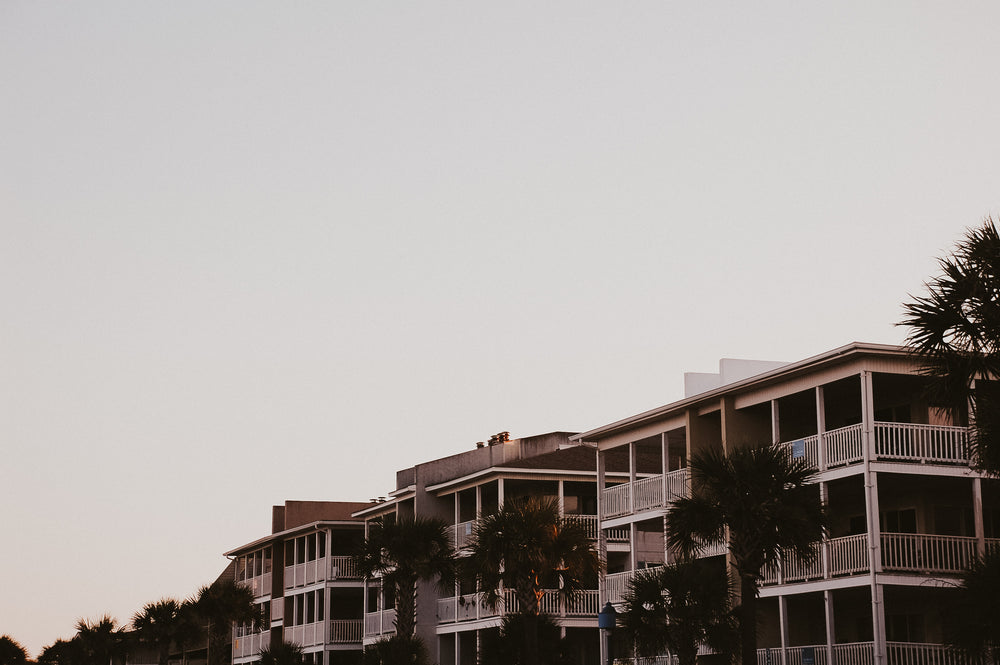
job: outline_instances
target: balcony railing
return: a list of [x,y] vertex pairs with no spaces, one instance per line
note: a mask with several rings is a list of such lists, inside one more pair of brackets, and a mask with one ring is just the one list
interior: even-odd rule
[[[882,533],[880,541],[882,568],[886,572],[928,574],[958,574],[968,568],[977,553],[977,539],[970,537],[946,536],[924,534]],[[861,574],[869,572],[869,552],[867,535],[863,534],[832,539],[816,544],[816,558],[811,564],[805,564],[793,556],[783,560],[780,568],[768,568],[764,572],[761,584],[791,583],[823,578],[822,557],[825,548],[828,562],[827,577]],[[987,539],[987,547],[994,547],[994,539]]]
[[[814,665],[873,665],[875,661],[874,642],[858,642],[832,645],[833,664],[828,659],[827,645],[823,644],[818,645],[789,647],[785,649],[786,665],[803,665],[803,652],[811,649]],[[897,642],[886,642],[886,662],[892,665],[968,665],[970,661],[943,645],[937,644]],[[773,665],[781,665],[781,648],[758,649],[757,665],[765,665],[769,662]],[[770,651],[770,661],[767,660]]]
[[679,469],[664,475],[660,474],[639,479],[633,482],[624,483],[606,488],[602,491],[602,506],[601,517],[606,519],[641,511],[667,507],[674,498],[688,495],[687,469]]
[[[461,596],[438,599],[437,612],[439,623],[451,623],[496,617],[518,611],[518,603],[514,591],[506,590],[497,608],[491,608],[484,603],[481,593],[466,594]],[[595,590],[586,590],[561,599],[558,590],[547,588],[541,602],[541,611],[556,617],[596,617],[599,611],[599,592]]]
[[[875,444],[874,458],[880,460],[927,464],[968,465],[967,430],[963,427],[958,427],[902,423],[874,422]],[[856,424],[797,440],[780,443],[792,456],[804,458],[811,469],[823,470],[860,463],[864,458],[864,438],[861,424]],[[821,443],[825,449],[825,465],[821,465],[820,452]]]
[[395,609],[390,609],[365,614],[364,621],[364,637],[377,637],[383,635],[395,633]]
[[284,639],[304,647],[314,646],[324,643],[326,638],[325,629],[325,622],[314,622],[301,625],[284,627]]
[[239,658],[256,656],[261,649],[270,645],[270,630],[262,632],[249,634],[234,637],[233,644],[233,658]]
[[363,620],[359,619],[354,619],[350,620],[329,620],[329,633],[328,642],[334,644],[358,644],[362,642]]
[[883,570],[890,571],[932,573],[958,573],[968,568],[975,556],[977,544],[976,538],[919,534],[883,533],[881,537],[882,561]]
[[362,579],[352,557],[330,555],[315,560],[284,567],[284,589],[290,589],[330,580],[358,580]]
[[606,595],[606,600],[614,604],[619,604],[623,602],[631,579],[638,573],[647,570],[652,570],[660,566],[650,566],[650,567],[638,570],[633,570],[607,574],[604,581],[604,588]]
[[880,459],[925,463],[950,464],[967,464],[969,460],[967,448],[967,430],[963,427],[951,427],[927,425],[875,422],[876,457]]

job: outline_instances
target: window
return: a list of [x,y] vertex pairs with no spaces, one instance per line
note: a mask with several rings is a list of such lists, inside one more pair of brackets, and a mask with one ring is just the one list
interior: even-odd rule
[[892,533],[908,533],[913,534],[917,533],[916,511],[914,507],[905,509],[887,511],[880,514],[881,528],[881,532]]

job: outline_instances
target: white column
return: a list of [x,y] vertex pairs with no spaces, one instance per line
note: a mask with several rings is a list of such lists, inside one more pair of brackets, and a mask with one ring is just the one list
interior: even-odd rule
[[826,629],[826,641],[827,663],[832,665],[834,663],[833,656],[833,645],[835,641],[835,629],[834,616],[833,595],[831,590],[824,590],[824,602]]
[[771,406],[772,443],[780,443],[780,435],[779,404],[777,400],[771,400],[770,404]]
[[628,444],[629,468],[629,510],[630,514],[635,514],[635,484],[637,477],[637,462],[636,447],[634,441]]
[[827,466],[827,459],[824,435],[826,431],[825,410],[825,395],[823,386],[819,386],[815,389],[816,399],[817,442],[818,466],[820,471],[826,470]]
[[977,540],[977,554],[980,558],[985,555],[985,542],[984,519],[982,500],[982,488],[980,476],[973,478],[973,502],[974,522],[975,536]]
[[557,491],[559,516],[565,516],[565,505],[564,484],[564,480],[560,479],[557,484],[558,488]]
[[781,650],[781,663],[784,665],[787,663],[787,651],[789,640],[788,613],[787,608],[787,598],[783,595],[778,596],[779,610],[779,619]]
[[871,466],[875,451],[874,428],[874,412],[872,375],[870,371],[862,371],[861,376],[863,457],[864,467],[865,494],[870,560],[870,580],[872,603],[872,619],[875,663],[886,663],[885,611],[882,585],[878,582],[881,571],[881,549],[879,507],[877,477]]

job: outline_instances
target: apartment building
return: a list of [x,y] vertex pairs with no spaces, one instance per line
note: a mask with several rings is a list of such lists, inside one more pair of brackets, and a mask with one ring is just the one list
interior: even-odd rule
[[[475,520],[492,513],[513,497],[532,496],[557,500],[562,514],[587,524],[596,541],[598,534],[596,466],[596,449],[571,441],[566,431],[512,440],[504,432],[464,453],[427,462],[398,472],[396,487],[383,502],[365,507],[353,515],[368,522],[388,515],[436,517],[451,525],[455,546],[460,556],[474,530]],[[486,608],[473,579],[459,579],[453,589],[443,592],[432,583],[421,584],[418,593],[416,634],[429,646],[433,661],[442,665],[474,665],[487,631],[497,631],[504,613],[517,610],[512,594],[505,594],[501,608]],[[553,592],[544,596],[543,609],[557,619],[565,636],[574,646],[576,661],[582,665],[596,665],[598,656],[597,615],[600,609],[596,579],[593,589],[566,601]],[[373,579],[365,591],[364,643],[369,644],[394,632],[394,612],[390,595]],[[607,463],[604,476],[612,482],[627,482],[627,456],[619,454]],[[629,547],[624,531],[607,531],[608,549],[624,551]]]
[[[686,461],[700,451],[772,442],[784,446],[792,457],[803,458],[818,472],[815,481],[832,517],[829,538],[818,544],[816,561],[807,565],[791,557],[766,574],[761,591],[760,664],[951,663],[953,657],[942,645],[942,627],[948,595],[973,557],[1000,543],[1000,483],[970,469],[965,422],[953,422],[948,412],[927,401],[918,362],[900,347],[855,343],[804,360],[785,364],[723,360],[718,374],[685,376],[686,398],[574,436],[575,441],[596,446],[600,542],[607,555],[607,571],[600,583],[600,602],[621,603],[629,579],[640,569],[674,560],[663,534],[672,499],[690,492]],[[621,481],[607,470],[623,454],[628,458],[628,477]],[[722,571],[726,548],[702,551],[701,556],[717,558]],[[614,545],[625,534],[628,547]]]
[[283,641],[294,642],[302,647],[307,665],[355,665],[361,662],[364,583],[353,564],[352,556],[364,538],[364,523],[351,514],[370,504],[361,502],[287,501],[283,506],[273,506],[271,534],[225,553],[234,561],[236,580],[250,587],[266,621],[263,627],[236,625],[233,638],[233,664],[257,662],[261,649]]

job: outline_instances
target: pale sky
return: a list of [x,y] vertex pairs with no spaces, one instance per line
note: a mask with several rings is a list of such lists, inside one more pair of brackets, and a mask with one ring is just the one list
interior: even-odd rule
[[268,533],[271,506],[287,499],[365,500],[393,489],[395,469],[468,449],[502,429],[517,437],[561,429],[586,430],[681,397],[683,371],[714,371],[721,356],[795,361],[853,341],[899,343],[900,303],[920,288],[965,228],[1000,212],[1000,4],[993,2],[298,2],[40,2],[0,1],[0,527],[0,627],[36,655],[43,646],[72,635],[74,621],[108,612],[124,622],[147,601],[190,595],[226,566],[222,552]]

